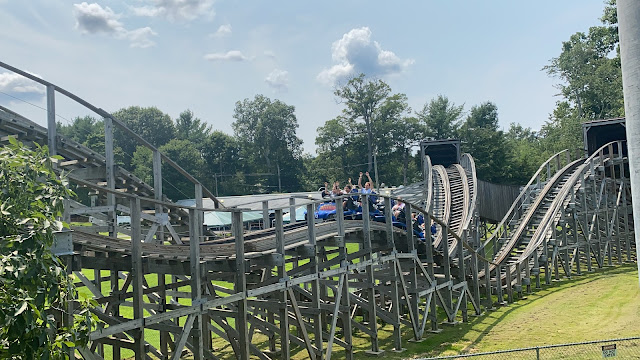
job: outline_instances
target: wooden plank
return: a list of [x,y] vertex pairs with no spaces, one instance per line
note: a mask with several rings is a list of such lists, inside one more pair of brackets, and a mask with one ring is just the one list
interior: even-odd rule
[[[133,307],[135,319],[144,319],[143,280],[144,274],[142,270],[142,250],[141,246],[142,242],[140,211],[140,198],[135,198],[130,200],[131,216],[131,225],[132,235],[131,239],[132,255],[131,259],[132,263],[131,275],[133,278],[132,282],[133,288]],[[141,330],[136,332],[134,339],[136,345],[134,349],[136,360],[145,360],[146,358],[144,343],[144,332],[142,328]]]
[[189,315],[185,324],[181,335],[180,336],[173,353],[172,360],[179,360],[181,357],[183,349],[186,343],[196,318],[196,314]]
[[247,324],[247,300],[245,296],[247,290],[246,283],[246,266],[244,250],[244,237],[243,230],[242,211],[237,210],[232,212],[232,228],[235,239],[236,257],[236,266],[237,272],[234,287],[235,292],[243,294],[243,298],[237,302],[238,312],[236,319],[236,331],[238,332],[239,352],[235,355],[241,360],[249,360],[250,355],[249,348],[249,340]]

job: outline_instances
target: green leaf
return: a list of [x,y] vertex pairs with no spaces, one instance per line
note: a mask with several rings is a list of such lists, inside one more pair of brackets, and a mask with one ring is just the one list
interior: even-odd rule
[[25,301],[23,301],[19,309],[14,313],[14,317],[19,315],[25,311],[28,306],[28,303]]

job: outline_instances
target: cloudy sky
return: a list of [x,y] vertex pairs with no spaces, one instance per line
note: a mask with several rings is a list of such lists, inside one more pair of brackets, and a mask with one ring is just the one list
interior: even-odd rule
[[[506,129],[512,121],[538,130],[547,119],[557,100],[556,80],[549,77],[540,69],[559,53],[563,42],[572,34],[598,24],[604,5],[602,0],[474,1],[453,0],[397,1],[329,1],[147,0],[101,0],[85,2],[40,0],[0,0],[0,61],[40,76],[106,110],[113,111],[132,105],[155,106],[174,117],[187,108],[217,129],[230,134],[234,102],[260,94],[294,105],[300,127],[298,131],[307,152],[315,152],[316,128],[341,113],[332,89],[360,71],[385,80],[394,91],[407,94],[411,108],[418,110],[440,93],[466,109],[488,100],[497,103],[501,125]],[[44,89],[25,79],[0,69],[0,103],[41,123],[46,120]],[[88,112],[58,95],[56,109],[62,123]]]

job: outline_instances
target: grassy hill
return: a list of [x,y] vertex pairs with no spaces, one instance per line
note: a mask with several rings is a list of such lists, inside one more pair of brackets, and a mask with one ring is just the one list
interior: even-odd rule
[[[640,335],[640,290],[636,263],[620,266],[600,269],[569,280],[558,281],[546,286],[524,299],[478,317],[470,317],[470,322],[453,327],[445,327],[441,333],[429,335],[420,343],[410,343],[405,341],[403,345],[407,350],[399,354],[387,352],[385,359],[402,359],[427,356],[454,355],[463,352],[478,352],[614,338],[636,336]],[[358,349],[367,350],[367,344],[363,339]],[[384,341],[383,348],[391,348],[390,343]],[[366,355],[359,353],[356,357],[365,359]],[[386,331],[382,336],[391,336]],[[411,337],[407,332],[406,340]]]

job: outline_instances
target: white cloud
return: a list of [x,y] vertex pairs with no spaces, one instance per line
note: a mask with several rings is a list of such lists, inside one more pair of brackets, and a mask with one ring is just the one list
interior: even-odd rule
[[276,57],[276,54],[272,51],[270,50],[266,50],[262,53],[267,57],[273,59],[277,58]]
[[368,76],[379,76],[401,72],[408,66],[413,63],[413,59],[402,60],[394,53],[387,50],[383,50],[379,43],[371,40],[371,30],[367,27],[364,27],[356,29],[352,29],[341,38],[332,44],[332,60],[337,63],[330,68],[322,71],[318,74],[317,79],[322,82],[328,84],[334,84],[335,82],[360,73],[364,73]]
[[146,48],[154,46],[156,44],[149,38],[158,34],[149,27],[145,27],[129,31],[127,31],[124,36],[131,42],[130,46],[133,47]]
[[232,33],[232,28],[230,24],[224,24],[226,25],[221,25],[216,32],[210,35],[211,37],[215,37],[220,38],[230,36]]
[[243,52],[236,50],[232,50],[225,53],[211,53],[204,56],[205,59],[211,61],[233,61],[238,62],[248,60],[250,59],[241,53]]
[[288,89],[289,81],[288,71],[281,70],[275,69],[265,78],[265,82],[271,87],[279,91],[285,91]]
[[87,1],[79,4],[74,4],[74,14],[76,18],[76,28],[80,30],[81,32],[90,34],[101,33],[117,33],[124,30],[123,24],[118,20],[120,16],[116,14],[108,7],[103,8],[97,3],[88,4]]
[[203,16],[212,17],[216,14],[213,9],[214,0],[145,0],[152,4],[133,8],[134,14],[139,16],[156,17],[162,16],[167,18],[170,20],[176,20],[180,21],[185,20],[189,21]]
[[[39,101],[45,96],[45,87],[21,75],[14,73],[6,72],[4,73],[0,73],[0,91],[13,98],[8,101],[12,101],[16,98],[25,101]],[[39,77],[37,74],[33,74],[34,75]]]
[[75,4],[73,12],[76,19],[76,28],[85,34],[95,34],[102,33],[109,34],[118,39],[125,39],[130,41],[130,47],[146,48],[156,45],[150,38],[158,34],[149,27],[140,28],[132,30],[128,30],[124,27],[123,23],[119,21],[120,15],[115,13],[108,7],[104,8],[96,3],[89,4],[86,2]]

